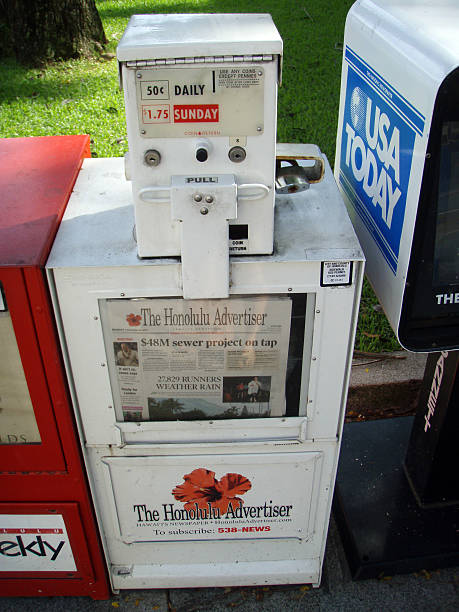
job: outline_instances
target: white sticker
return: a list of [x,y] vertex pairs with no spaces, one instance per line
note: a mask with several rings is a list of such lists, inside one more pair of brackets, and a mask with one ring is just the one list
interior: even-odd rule
[[229,252],[235,255],[236,255],[240,253],[247,253],[248,249],[249,242],[248,239],[230,239],[229,242]]
[[3,295],[1,289],[0,290],[0,311],[5,311],[6,309],[5,303],[3,297]]
[[0,571],[24,571],[28,572],[71,571],[76,571],[76,567],[65,525],[62,515],[24,515],[20,514],[12,515],[1,514],[0,519]]
[[323,262],[322,269],[322,275],[321,284],[322,286],[333,285],[349,285],[351,281],[352,262],[348,261],[344,261],[342,262]]
[[142,136],[158,138],[209,136],[232,136],[237,133],[244,137],[251,136],[260,136],[263,132],[265,67],[251,64],[231,64],[224,66],[202,66],[198,68],[162,67],[145,69],[140,72],[141,78],[136,80],[138,115]]

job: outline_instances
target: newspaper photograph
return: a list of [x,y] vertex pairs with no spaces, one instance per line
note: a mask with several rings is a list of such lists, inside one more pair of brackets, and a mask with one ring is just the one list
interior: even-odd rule
[[100,301],[101,314],[111,383],[117,417],[120,421],[157,421],[247,418],[281,416],[285,415],[285,382],[290,331],[291,301],[287,296],[255,297],[207,300],[159,299],[109,299]]

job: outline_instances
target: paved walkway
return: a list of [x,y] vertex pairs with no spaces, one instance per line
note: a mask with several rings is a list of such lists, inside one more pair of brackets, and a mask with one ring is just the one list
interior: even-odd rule
[[333,520],[329,531],[322,584],[318,590],[305,585],[249,588],[214,588],[163,590],[125,591],[107,601],[93,601],[87,597],[7,598],[0,598],[0,611],[5,612],[107,612],[115,610],[126,612],[227,612],[234,609],[238,612],[298,612],[302,611],[331,612],[455,612],[459,609],[459,568],[444,569],[436,571],[390,577],[380,580],[352,581],[336,527]]

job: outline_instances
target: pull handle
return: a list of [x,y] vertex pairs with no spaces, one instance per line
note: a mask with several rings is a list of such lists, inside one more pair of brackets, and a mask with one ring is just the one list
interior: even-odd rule
[[[247,184],[242,184],[237,187],[237,198],[242,201],[257,200],[264,198],[269,193],[270,189],[268,186],[260,183],[249,183]],[[157,186],[155,187],[146,187],[139,190],[138,195],[139,199],[146,203],[165,202],[170,201],[170,186]],[[244,191],[248,192],[250,193],[244,193]]]
[[[170,201],[170,186],[158,186],[156,187],[146,187],[139,190],[138,195],[139,199],[146,203],[165,202]],[[155,196],[155,194],[163,193],[167,192],[167,195],[159,196]]]
[[[244,184],[238,185],[237,190],[237,199],[242,201],[257,200],[264,198],[270,191],[269,187],[263,184],[257,183],[250,184]],[[251,191],[254,193],[241,193],[241,191]]]

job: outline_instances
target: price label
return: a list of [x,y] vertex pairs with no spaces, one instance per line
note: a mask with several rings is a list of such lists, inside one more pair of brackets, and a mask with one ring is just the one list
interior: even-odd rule
[[158,105],[142,105],[142,111],[143,123],[147,124],[158,123],[170,123],[170,106],[166,104],[160,104]]
[[169,81],[165,80],[157,80],[151,81],[141,82],[140,86],[141,88],[141,98],[144,100],[152,99],[167,100],[169,99]]

